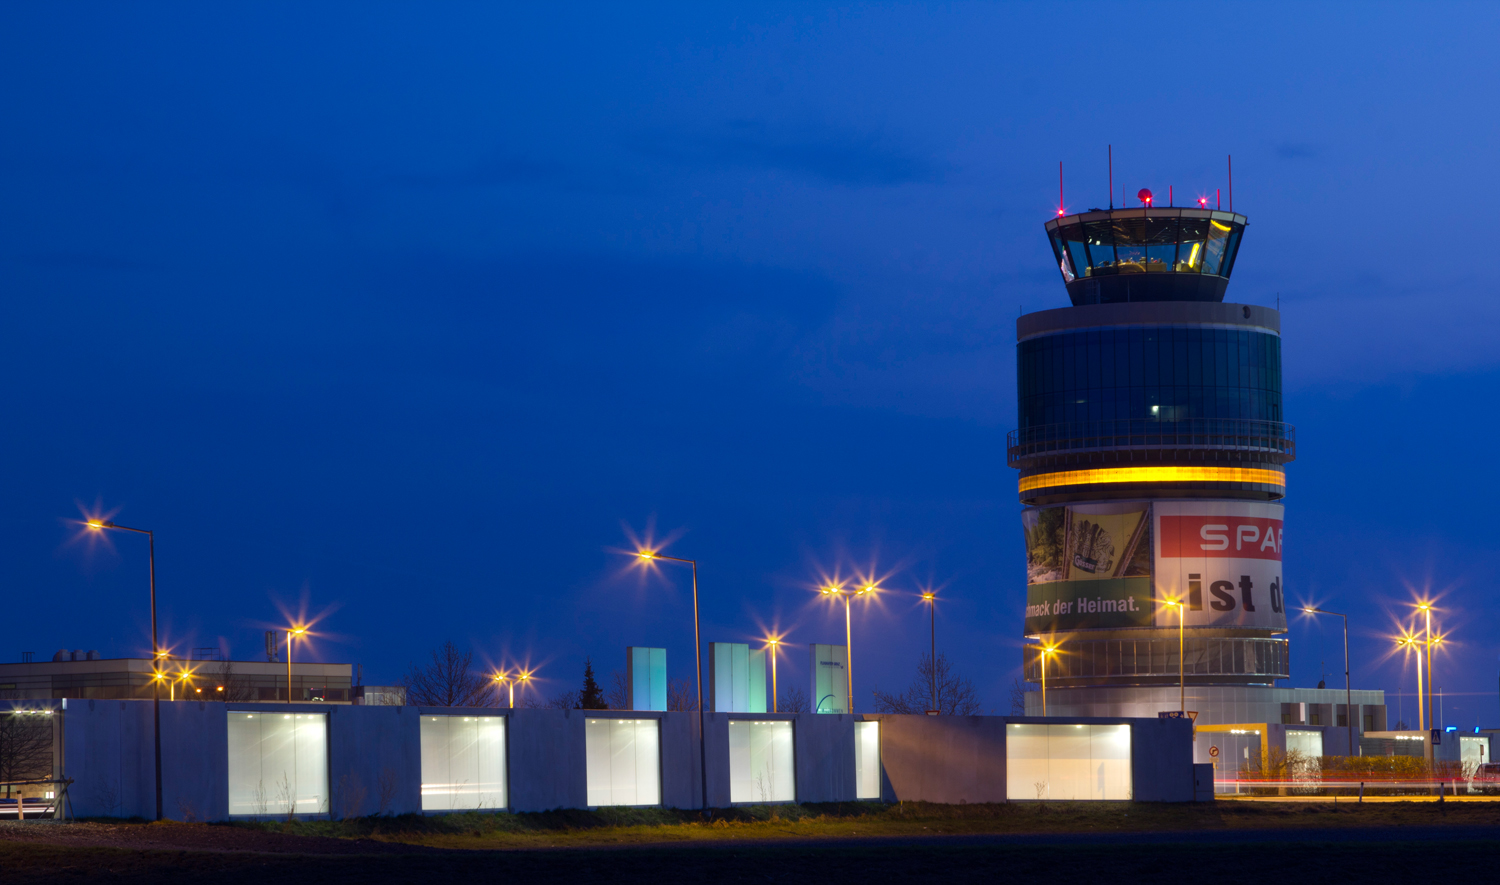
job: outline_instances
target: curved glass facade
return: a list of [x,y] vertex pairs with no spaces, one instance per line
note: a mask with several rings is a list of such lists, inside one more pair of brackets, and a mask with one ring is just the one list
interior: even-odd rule
[[1093,213],[1058,220],[1048,231],[1058,265],[1067,283],[1082,278],[1135,273],[1209,274],[1229,278],[1244,228],[1243,217],[1205,210],[1139,209]]
[[1280,337],[1270,332],[1195,326],[1095,328],[1027,338],[1018,344],[1018,394],[1019,428],[1107,421],[1141,422],[1141,427],[1207,419],[1282,421]]

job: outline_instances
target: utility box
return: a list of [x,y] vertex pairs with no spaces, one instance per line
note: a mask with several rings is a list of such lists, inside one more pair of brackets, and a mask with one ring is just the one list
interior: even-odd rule
[[811,644],[811,670],[813,713],[841,714],[851,712],[848,694],[847,659],[845,647],[836,645]]
[[667,701],[666,650],[661,648],[628,647],[626,676],[629,693],[628,703],[631,710],[646,711],[667,711]]

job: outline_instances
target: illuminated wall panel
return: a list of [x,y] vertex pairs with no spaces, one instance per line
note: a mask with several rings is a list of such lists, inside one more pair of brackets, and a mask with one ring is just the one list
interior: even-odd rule
[[631,720],[625,719],[587,719],[585,723],[587,800],[589,807],[659,805],[661,800],[660,743],[659,722],[654,719]]
[[878,721],[855,722],[856,799],[876,800],[880,799],[880,738]]
[[229,814],[257,817],[320,814],[329,813],[327,715],[323,713],[267,713],[230,711],[228,715],[228,742]]
[[791,722],[764,722],[733,720],[728,723],[730,781],[730,798],[732,803],[792,802],[796,800],[794,759],[793,726]]
[[1248,483],[1285,487],[1285,473],[1278,469],[1174,465],[1099,468],[1056,472],[1022,477],[1019,481],[1019,491],[1023,493],[1046,488],[1117,483],[1208,482],[1225,482]]
[[1011,724],[1006,730],[1007,798],[1013,800],[1040,799],[1063,800],[1127,800],[1132,797],[1131,752],[1131,734],[1129,725]]
[[424,716],[420,718],[421,773],[421,801],[423,811],[505,809],[508,803],[506,776],[506,718],[499,716]]

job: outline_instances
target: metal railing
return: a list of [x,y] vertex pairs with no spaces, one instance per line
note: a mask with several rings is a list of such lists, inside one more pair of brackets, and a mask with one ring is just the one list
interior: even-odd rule
[[1271,454],[1276,461],[1287,462],[1295,459],[1295,427],[1284,422],[1234,419],[1189,419],[1177,421],[1116,420],[1043,425],[1011,431],[1007,436],[1007,461],[1012,466],[1021,466],[1028,460],[1065,453],[1108,450],[1178,450],[1197,449],[1230,450]]

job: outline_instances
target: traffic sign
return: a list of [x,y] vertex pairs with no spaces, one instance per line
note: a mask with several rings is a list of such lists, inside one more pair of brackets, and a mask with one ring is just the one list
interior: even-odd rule
[[1216,746],[1211,746],[1209,753],[1210,756],[1215,758],[1219,756],[1219,748]]

